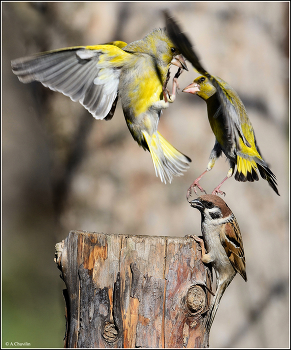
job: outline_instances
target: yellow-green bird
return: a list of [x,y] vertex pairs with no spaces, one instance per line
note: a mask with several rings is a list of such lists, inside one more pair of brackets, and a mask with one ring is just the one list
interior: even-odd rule
[[[127,125],[135,141],[151,154],[156,174],[165,183],[171,183],[173,176],[180,176],[189,166],[190,158],[181,153],[165,140],[157,130],[160,117],[162,112],[175,98],[176,79],[182,70],[187,68],[184,58],[178,51],[167,35],[165,28],[154,30],[142,39],[128,44],[121,41],[116,41],[102,45],[72,47],[41,53],[33,56],[12,60],[12,69],[22,83],[37,81],[53,90],[58,91],[68,96],[74,101],[78,101],[97,119],[109,120],[113,117],[118,97],[120,98]],[[175,76],[173,86],[173,95],[171,96],[166,88],[169,77],[169,68],[171,64],[178,66],[179,70]]]
[[216,138],[214,147],[211,152],[209,162],[206,169],[192,184],[187,192],[187,200],[191,194],[193,188],[196,194],[196,187],[205,192],[198,182],[206,172],[212,169],[217,158],[221,156],[223,152],[228,159],[230,164],[230,168],[227,175],[219,185],[213,190],[212,194],[226,194],[219,190],[224,181],[233,175],[236,166],[235,180],[240,181],[255,181],[259,180],[257,170],[263,179],[267,180],[272,189],[279,195],[275,176],[263,158],[257,144],[254,131],[243,103],[233,88],[227,83],[221,79],[210,74],[203,68],[187,36],[183,33],[174,19],[166,12],[166,27],[170,38],[185,58],[189,60],[193,66],[199,73],[203,75],[195,79],[193,83],[182,90],[189,93],[196,94],[206,102],[207,106],[208,118],[213,132]]

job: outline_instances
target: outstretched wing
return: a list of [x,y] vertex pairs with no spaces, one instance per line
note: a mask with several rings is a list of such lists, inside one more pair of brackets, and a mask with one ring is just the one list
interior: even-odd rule
[[[78,101],[97,119],[102,119],[106,118],[117,98],[120,70],[124,56],[129,54],[120,49],[126,44],[118,42],[118,45],[102,45],[82,47],[83,46],[68,48],[47,52],[32,56],[18,59],[12,61],[12,67],[13,73],[17,75],[20,81],[24,83],[28,83],[34,81],[39,81],[45,86],[55,91],[58,91],[69,97],[74,101]],[[113,60],[120,56],[117,65]]]

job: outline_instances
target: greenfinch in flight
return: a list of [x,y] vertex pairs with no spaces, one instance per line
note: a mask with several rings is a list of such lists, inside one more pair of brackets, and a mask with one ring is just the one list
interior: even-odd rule
[[[12,61],[12,69],[22,83],[28,83],[38,81],[52,90],[58,91],[69,97],[74,101],[78,101],[97,119],[110,120],[114,114],[118,98],[120,98],[124,115],[129,131],[136,142],[151,154],[156,174],[165,183],[171,183],[173,176],[180,176],[189,166],[190,158],[181,153],[165,140],[157,130],[160,117],[163,110],[175,99],[176,81],[183,69],[187,69],[184,58],[178,51],[167,35],[165,28],[153,30],[141,40],[127,44],[121,41],[116,41],[102,45],[72,47],[41,53],[33,56],[21,58]],[[180,67],[173,81],[173,92],[171,96],[166,87],[169,77],[169,68],[171,64]]]
[[202,76],[195,79],[193,83],[183,89],[183,92],[196,94],[206,102],[209,122],[216,139],[214,146],[211,152],[207,168],[192,184],[187,192],[187,200],[191,194],[193,188],[196,193],[196,187],[205,192],[203,188],[199,185],[199,181],[204,175],[208,171],[212,169],[217,159],[224,153],[230,164],[230,168],[227,175],[219,185],[213,190],[212,194],[226,194],[220,190],[220,186],[233,174],[236,166],[235,180],[244,182],[247,181],[254,182],[259,180],[257,170],[263,179],[267,180],[270,185],[277,195],[279,195],[275,176],[263,158],[256,141],[254,130],[250,121],[243,103],[233,88],[227,83],[221,79],[210,74],[203,68],[195,51],[186,35],[182,33],[180,28],[176,21],[165,11],[166,27],[169,36],[175,46],[184,57],[191,62],[193,66]]

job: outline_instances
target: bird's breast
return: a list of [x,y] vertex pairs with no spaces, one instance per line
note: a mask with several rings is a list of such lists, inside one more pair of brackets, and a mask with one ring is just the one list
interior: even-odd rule
[[121,73],[119,87],[121,99],[122,104],[124,109],[130,109],[130,115],[136,117],[147,112],[150,107],[157,101],[161,100],[162,96],[162,85],[160,80],[152,66],[147,67],[145,64],[140,64],[146,62],[140,62],[133,65],[132,69],[127,69]]
[[219,235],[221,227],[202,223],[202,232],[207,252],[211,256],[212,264],[216,271],[220,274],[224,273],[227,270],[233,270],[232,266],[222,245],[220,239],[220,235]]

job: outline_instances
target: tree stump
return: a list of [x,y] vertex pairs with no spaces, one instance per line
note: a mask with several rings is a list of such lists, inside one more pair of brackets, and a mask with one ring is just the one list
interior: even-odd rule
[[64,292],[66,304],[66,322],[65,347],[74,348],[131,348],[138,347],[147,348],[191,348],[208,347],[209,334],[205,332],[203,320],[207,313],[210,297],[210,279],[201,258],[199,247],[193,238],[187,236],[182,238],[172,237],[134,236],[114,234],[94,233],[73,230],[66,239],[56,245],[56,262],[62,273],[61,276],[67,286]]

